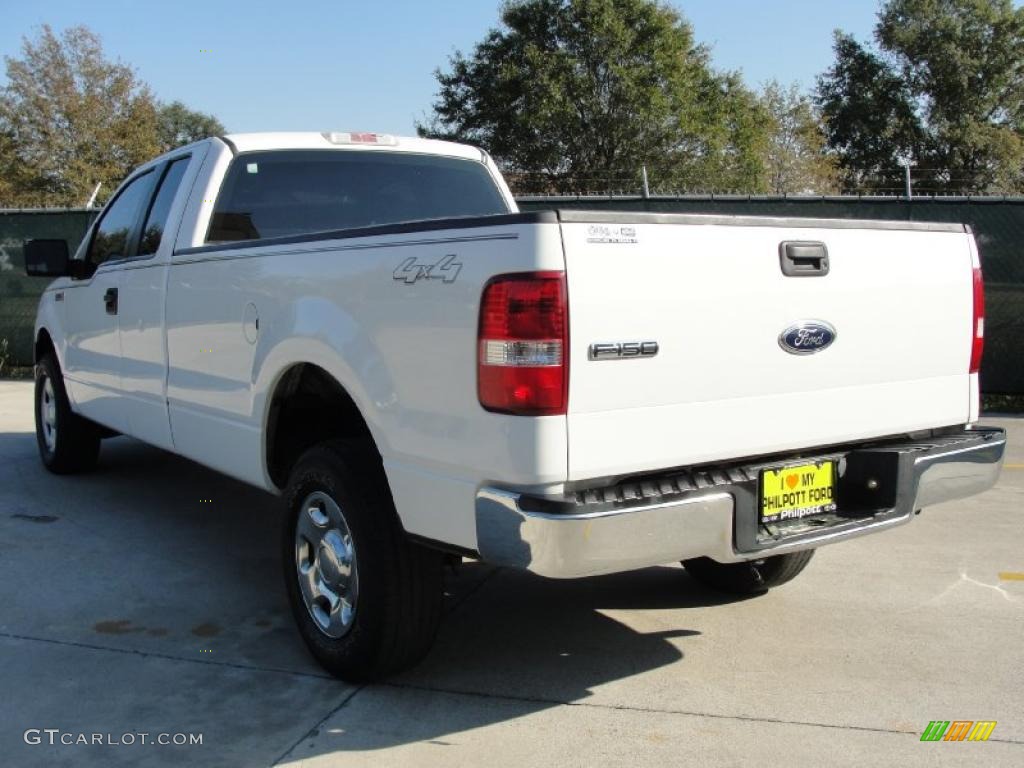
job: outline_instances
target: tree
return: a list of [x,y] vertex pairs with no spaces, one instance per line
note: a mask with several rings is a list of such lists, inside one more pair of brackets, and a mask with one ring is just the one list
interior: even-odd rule
[[157,128],[161,153],[208,137],[222,135],[226,132],[224,127],[214,116],[189,109],[186,105],[178,100],[168,104],[160,104],[157,114]]
[[95,183],[102,181],[110,187],[126,175],[131,168],[157,154],[156,115],[152,95],[127,66],[105,60],[99,38],[85,27],[73,27],[57,37],[49,26],[44,26],[36,41],[23,40],[21,60],[5,56],[8,85],[0,93],[0,131],[10,137],[15,157],[24,171],[16,194],[29,204],[80,205],[86,201]]
[[765,155],[769,192],[776,194],[821,194],[833,191],[837,185],[835,161],[825,153],[826,141],[820,119],[810,98],[801,92],[796,83],[785,89],[774,80],[765,85],[761,98],[763,105],[771,117],[771,133]]
[[943,179],[949,187],[981,192],[1007,185],[1021,190],[1021,168],[1024,158],[1024,8],[1015,8],[1010,0],[893,0],[883,7],[875,34],[880,45],[893,56],[905,80],[920,98],[920,109],[930,130],[934,154],[932,162],[946,174]]
[[99,36],[82,26],[67,29],[59,36],[46,24],[35,39],[23,39],[21,58],[5,57],[7,84],[0,91],[0,203],[7,205],[42,206],[83,206],[98,182],[104,183],[99,200],[110,195],[132,168],[177,145],[224,130],[214,117],[189,110],[179,102],[159,106],[147,85],[128,66],[105,58]]
[[837,32],[835,46],[836,64],[818,80],[817,100],[826,122],[829,148],[836,154],[847,184],[860,189],[901,187],[899,161],[908,155],[917,162],[918,187],[941,192],[1014,192],[1024,188],[1024,9],[1014,7],[1011,0],[890,0],[882,6],[874,33],[878,53],[869,51],[849,37]]
[[16,205],[15,192],[20,187],[19,178],[21,171],[21,167],[16,155],[14,142],[10,132],[0,127],[0,207]]
[[471,142],[488,149],[515,179],[518,172],[537,172],[537,176],[520,180],[519,188],[539,191],[602,190],[618,186],[636,186],[641,165],[650,166],[654,182],[663,186],[760,190],[765,185],[760,153],[766,139],[763,108],[735,75],[717,73],[710,68],[708,49],[695,43],[691,27],[676,11],[651,0],[509,0],[500,9],[501,28],[491,29],[468,57],[459,51],[450,59],[448,72],[435,71],[440,89],[430,120],[417,126],[421,135]]
[[823,118],[827,144],[840,166],[843,185],[847,191],[897,191],[903,188],[903,173],[900,162],[911,157],[921,159],[931,152],[925,145],[925,131],[915,108],[909,87],[885,61],[866,49],[850,36],[836,32],[834,46],[836,64],[818,79],[816,101]]

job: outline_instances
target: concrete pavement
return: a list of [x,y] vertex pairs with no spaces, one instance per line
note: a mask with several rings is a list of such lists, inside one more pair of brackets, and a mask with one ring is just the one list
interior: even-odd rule
[[[732,601],[698,586],[677,566],[561,583],[471,564],[448,580],[447,615],[435,648],[422,666],[383,685],[353,687],[326,677],[306,653],[288,613],[277,563],[277,499],[186,461],[122,437],[105,443],[98,472],[64,479],[45,474],[36,456],[29,383],[0,381],[0,761],[7,765],[539,765],[834,765],[1021,765],[1024,753],[1024,582],[1011,577],[1024,571],[1024,419],[991,419],[1011,430],[1011,450],[1001,483],[984,496],[927,510],[909,526],[822,550],[797,580],[760,598]],[[998,720],[988,743],[920,743],[921,730],[933,720]],[[87,744],[25,744],[27,729],[135,736],[133,745]],[[202,733],[202,746],[140,744],[140,734]]]

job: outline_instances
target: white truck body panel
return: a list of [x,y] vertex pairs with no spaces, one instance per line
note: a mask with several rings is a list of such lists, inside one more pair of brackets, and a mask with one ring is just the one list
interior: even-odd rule
[[[476,405],[476,315],[480,292],[497,265],[509,272],[563,268],[557,225],[515,225],[462,230],[317,241],[305,244],[177,254],[169,274],[166,324],[169,356],[168,398],[176,451],[240,479],[273,490],[261,446],[269,399],[282,374],[293,365],[310,361],[328,371],[354,399],[369,426],[383,458],[407,530],[437,538],[439,523],[446,541],[472,546],[472,498],[480,481],[497,479],[524,485],[564,482],[567,451],[564,417],[525,419],[488,413]],[[432,262],[455,248],[462,266],[457,282],[397,282],[392,274],[412,250]],[[257,309],[261,328],[256,343],[246,341],[242,318],[249,304]]]
[[118,315],[121,355],[120,384],[126,416],[128,433],[166,450],[173,450],[174,446],[167,406],[167,378],[168,354],[166,342],[165,296],[170,266],[183,213],[208,149],[208,143],[201,143],[184,152],[172,153],[169,158],[190,156],[191,160],[181,182],[180,189],[170,209],[168,220],[172,223],[153,257],[121,266]]
[[103,298],[108,289],[120,287],[121,270],[112,268],[98,270],[89,280],[69,282],[64,287],[64,309],[68,333],[61,338],[66,344],[64,358],[64,374],[69,396],[78,407],[91,418],[118,431],[127,431],[127,415],[122,406],[120,394],[120,375],[121,357],[118,318],[105,312]]
[[[813,221],[797,227],[790,222],[775,226],[711,226],[704,224],[636,224],[636,243],[591,243],[593,223],[562,224],[569,287],[572,348],[568,425],[570,446],[569,480],[576,480],[728,459],[737,455],[752,456],[967,422],[970,417],[969,363],[972,316],[970,237],[964,233],[815,227]],[[818,241],[827,245],[831,271],[821,277],[788,277],[780,271],[779,243],[785,241]],[[835,342],[821,354],[798,356],[786,353],[776,341],[783,330],[801,320],[826,320],[838,330]],[[587,359],[589,342],[657,340],[660,348],[656,357],[595,362]]]

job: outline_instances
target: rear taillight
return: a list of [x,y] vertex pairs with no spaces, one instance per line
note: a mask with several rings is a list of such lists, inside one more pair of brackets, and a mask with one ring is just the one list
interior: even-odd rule
[[560,272],[534,272],[504,275],[494,278],[485,286],[481,301],[478,337],[478,397],[481,404],[486,410],[521,415],[553,415],[566,413],[568,385],[568,326],[565,275]]
[[979,372],[982,359],[984,343],[984,321],[985,317],[984,298],[984,285],[981,267],[973,267],[973,308],[972,343],[969,373],[975,373]]

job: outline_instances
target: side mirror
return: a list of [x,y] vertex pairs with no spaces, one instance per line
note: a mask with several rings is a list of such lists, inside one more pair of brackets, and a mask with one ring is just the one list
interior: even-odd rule
[[28,276],[52,277],[71,276],[71,267],[67,242],[61,239],[34,239],[25,242],[23,248],[25,263],[25,271]]

